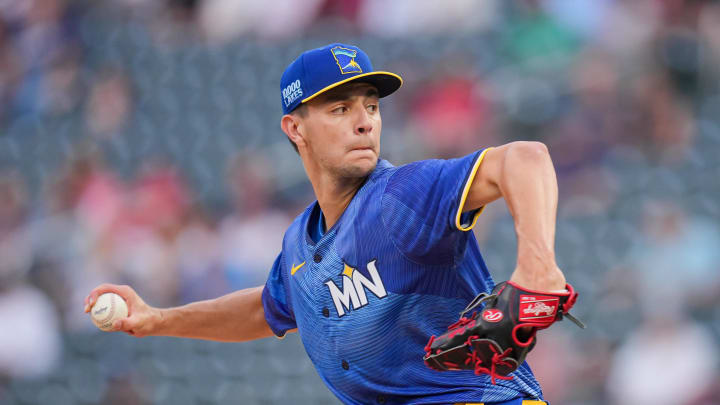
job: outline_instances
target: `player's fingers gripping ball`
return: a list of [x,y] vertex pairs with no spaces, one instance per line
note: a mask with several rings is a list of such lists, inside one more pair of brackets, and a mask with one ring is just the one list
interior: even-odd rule
[[104,293],[98,297],[90,312],[91,318],[94,324],[100,329],[104,331],[111,331],[115,320],[126,318],[128,315],[128,307],[124,299],[119,295],[115,293]]
[[[482,293],[475,298],[461,314],[460,320],[449,326],[447,332],[437,337],[432,336],[425,349],[424,361],[427,366],[439,371],[472,369],[477,374],[490,374],[492,383],[497,379],[513,379],[509,374],[516,370],[536,343],[536,331],[544,329],[566,316],[583,329],[582,323],[568,313],[577,299],[577,294],[570,284],[566,284],[566,292],[558,293],[539,292],[524,289],[511,282],[504,282],[497,285],[491,294]],[[466,318],[465,314],[484,303],[485,307]]]

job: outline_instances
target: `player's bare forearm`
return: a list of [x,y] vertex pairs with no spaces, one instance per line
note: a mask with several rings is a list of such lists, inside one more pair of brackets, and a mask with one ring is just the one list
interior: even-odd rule
[[125,332],[138,337],[149,336],[168,336],[238,342],[272,336],[273,334],[265,319],[262,301],[262,286],[237,291],[214,299],[196,302],[175,308],[160,309],[147,305],[131,287],[108,284],[104,284],[92,290],[85,302],[85,311],[88,312],[93,305],[98,296],[106,292],[114,292],[122,296],[129,306],[129,317],[115,321],[112,330]]
[[517,266],[512,276],[511,280],[528,289],[543,290],[557,290],[565,288],[565,278],[555,262],[554,245],[558,190],[557,181],[553,164],[546,146],[538,142],[513,142],[487,151],[472,185],[464,209],[468,210],[478,208],[501,197],[505,200],[514,221],[518,242],[518,251]]
[[196,302],[175,308],[161,309],[154,334],[158,335],[171,336],[233,342],[245,341],[272,336],[273,334],[265,319],[261,296],[263,286],[233,292],[215,299]]

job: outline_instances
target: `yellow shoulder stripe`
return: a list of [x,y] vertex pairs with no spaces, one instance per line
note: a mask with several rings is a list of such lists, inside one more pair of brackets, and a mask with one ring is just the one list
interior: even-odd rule
[[471,224],[464,226],[461,222],[461,218],[464,206],[468,195],[476,174],[486,154],[491,148],[486,148],[477,159],[464,186],[461,199],[456,214],[456,220],[455,224],[458,229],[462,231],[469,231],[474,227],[480,215],[486,206],[481,207],[473,217]]

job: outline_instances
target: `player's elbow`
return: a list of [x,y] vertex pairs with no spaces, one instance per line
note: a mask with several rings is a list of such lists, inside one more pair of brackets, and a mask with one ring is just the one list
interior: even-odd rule
[[506,164],[515,169],[521,169],[524,173],[534,172],[541,168],[552,166],[552,162],[550,156],[548,148],[544,143],[535,141],[519,141],[509,144],[505,158]]
[[544,143],[536,141],[517,141],[511,143],[508,152],[514,155],[515,158],[524,162],[540,162],[548,160],[550,157],[549,151],[547,147]]

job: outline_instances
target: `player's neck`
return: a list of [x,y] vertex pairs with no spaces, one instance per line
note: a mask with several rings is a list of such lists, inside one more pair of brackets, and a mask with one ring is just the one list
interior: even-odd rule
[[324,217],[327,230],[335,224],[352,200],[354,196],[365,180],[364,178],[344,179],[340,179],[334,178],[328,175],[322,176],[322,175],[313,180],[311,177],[311,182]]

